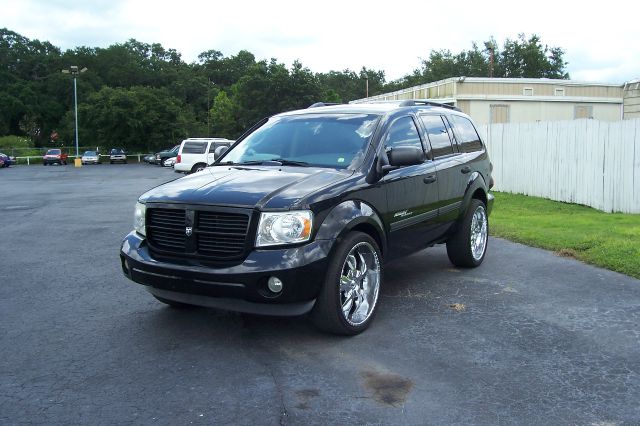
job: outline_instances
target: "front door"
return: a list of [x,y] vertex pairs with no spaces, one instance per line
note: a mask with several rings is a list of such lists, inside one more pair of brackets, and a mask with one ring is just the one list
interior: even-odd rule
[[[389,258],[399,257],[426,247],[432,240],[432,233],[438,213],[438,193],[436,168],[432,160],[425,160],[422,164],[401,167],[388,173],[383,179],[387,200],[387,210],[385,214],[385,222],[389,224]],[[404,146],[413,146],[425,149],[413,118],[408,115],[397,119],[390,125],[383,139],[385,151],[391,150],[395,147]]]

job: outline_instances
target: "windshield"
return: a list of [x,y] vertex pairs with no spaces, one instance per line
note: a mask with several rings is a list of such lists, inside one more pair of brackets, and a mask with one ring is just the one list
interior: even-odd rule
[[86,151],[84,154],[84,156],[96,156],[96,152],[94,151]]
[[61,154],[61,150],[59,149],[51,149],[47,151],[48,156],[49,155],[57,155]]
[[110,153],[112,155],[117,155],[124,154],[123,150],[121,149],[112,149]]
[[221,163],[236,163],[257,162],[273,160],[284,160],[305,163],[312,166],[339,168],[346,168],[363,155],[370,137],[380,116],[367,114],[302,114],[300,115],[277,117],[273,118],[243,140],[223,157]]

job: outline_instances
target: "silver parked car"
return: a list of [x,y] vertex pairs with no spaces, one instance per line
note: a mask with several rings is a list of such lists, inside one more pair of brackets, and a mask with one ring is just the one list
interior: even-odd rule
[[101,162],[99,153],[95,151],[85,151],[81,158],[81,162],[83,165],[88,164],[100,164],[100,161]]
[[112,148],[110,152],[110,163],[112,164],[115,162],[122,162],[126,164],[127,163],[126,152],[121,148]]

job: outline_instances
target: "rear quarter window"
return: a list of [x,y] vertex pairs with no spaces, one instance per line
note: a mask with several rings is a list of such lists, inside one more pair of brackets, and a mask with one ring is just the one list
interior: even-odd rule
[[204,154],[207,146],[207,142],[186,142],[183,147],[182,152],[184,154]]
[[481,140],[474,126],[470,120],[465,117],[453,115],[451,117],[455,133],[459,141],[461,152],[470,152],[481,151],[483,147]]

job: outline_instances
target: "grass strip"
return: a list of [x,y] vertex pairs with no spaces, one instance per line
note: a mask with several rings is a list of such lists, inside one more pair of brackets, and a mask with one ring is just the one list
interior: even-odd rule
[[491,235],[532,246],[554,251],[557,255],[572,257],[588,263],[625,274],[640,279],[640,214],[605,213],[585,206],[554,201],[542,198],[513,194],[495,192],[496,202],[490,219]]

